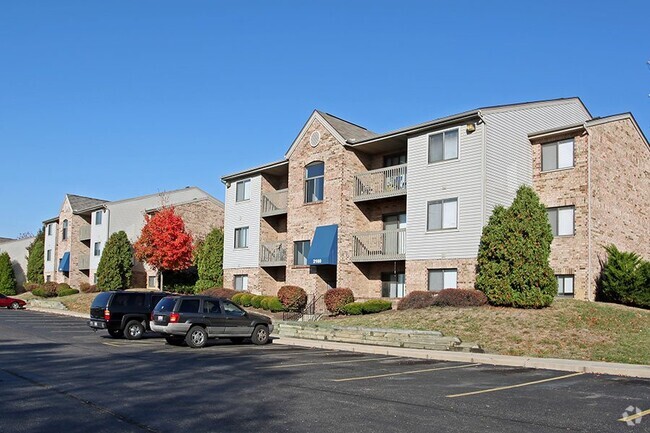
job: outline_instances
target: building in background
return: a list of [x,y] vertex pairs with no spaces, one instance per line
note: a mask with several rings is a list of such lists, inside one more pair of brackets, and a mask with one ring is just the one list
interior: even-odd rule
[[222,177],[226,187],[224,231],[224,286],[273,295],[282,284],[299,285],[314,297],[333,287],[350,287],[357,298],[400,298],[410,291],[474,287],[476,259],[482,230],[496,205],[510,206],[520,185],[532,185],[547,207],[555,238],[552,244],[551,264],[556,273],[560,295],[593,300],[605,244],[611,243],[650,259],[650,250],[646,239],[650,238],[650,147],[631,114],[594,119],[578,97],[475,109],[387,133],[379,134],[326,113],[314,111],[281,161]]
[[26,281],[28,252],[27,247],[34,241],[35,237],[28,237],[20,239],[0,238],[0,253],[7,252],[10,257],[16,280],[17,291],[21,291]]
[[[145,214],[154,212],[164,206],[173,206],[185,222],[186,228],[196,239],[202,239],[211,229],[223,227],[224,204],[197,187],[189,187],[159,194],[154,194],[112,202],[69,194],[65,198],[58,216],[44,221],[45,239],[45,256],[44,277],[46,281],[65,282],[76,288],[83,282],[92,284],[96,283],[96,273],[103,249],[111,234],[124,230],[132,244],[137,240],[145,223]],[[134,262],[132,287],[157,287],[157,272],[142,263]]]

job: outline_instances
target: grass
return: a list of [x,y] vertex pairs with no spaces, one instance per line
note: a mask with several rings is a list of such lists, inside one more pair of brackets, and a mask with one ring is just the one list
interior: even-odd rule
[[486,352],[509,355],[574,359],[629,363],[650,365],[650,311],[618,305],[570,300],[556,300],[550,308],[538,310],[529,310],[486,306],[470,308],[434,307],[419,310],[391,311],[377,314],[330,319],[329,323],[345,326],[357,326],[440,331],[447,335],[459,336],[463,341],[480,343]]

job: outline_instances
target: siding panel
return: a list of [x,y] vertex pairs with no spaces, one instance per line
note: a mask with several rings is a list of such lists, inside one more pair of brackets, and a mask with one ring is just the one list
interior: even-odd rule
[[[260,219],[261,185],[261,175],[251,177],[250,200],[236,203],[236,182],[233,181],[230,185],[226,187],[225,200],[224,235],[224,269],[243,268],[255,268],[259,266]],[[244,227],[249,226],[248,239],[248,248],[240,249],[234,249],[234,229],[240,227]]]

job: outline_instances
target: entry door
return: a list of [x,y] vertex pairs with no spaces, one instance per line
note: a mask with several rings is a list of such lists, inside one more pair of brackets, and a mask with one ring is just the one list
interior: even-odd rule
[[401,272],[396,273],[382,273],[382,297],[399,298],[403,297],[405,293],[405,273]]
[[385,234],[384,251],[385,255],[405,254],[405,232],[399,232],[396,230],[406,228],[406,213],[399,213],[401,214],[386,215],[383,217],[384,229],[387,233]]

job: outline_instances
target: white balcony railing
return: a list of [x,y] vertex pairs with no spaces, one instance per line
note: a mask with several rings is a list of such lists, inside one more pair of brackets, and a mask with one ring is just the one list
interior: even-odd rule
[[261,198],[261,215],[262,217],[282,214],[287,213],[287,198],[288,192],[287,188],[282,190],[267,192],[263,192]]
[[90,269],[90,257],[88,256],[80,256],[78,262],[78,266],[79,270],[86,270]]
[[260,266],[285,266],[287,257],[286,252],[286,245],[282,242],[269,242],[265,243],[260,243]]
[[406,194],[407,190],[407,164],[402,164],[394,166],[378,169],[356,174],[354,188],[354,201],[360,201],[377,199],[402,195]]
[[353,234],[353,248],[352,261],[362,262],[365,261],[375,261],[404,260],[406,249],[406,229],[399,229],[395,230],[389,230],[357,233]]
[[85,241],[90,239],[91,237],[91,226],[89,225],[85,225],[80,228],[79,233],[79,240],[81,241]]

